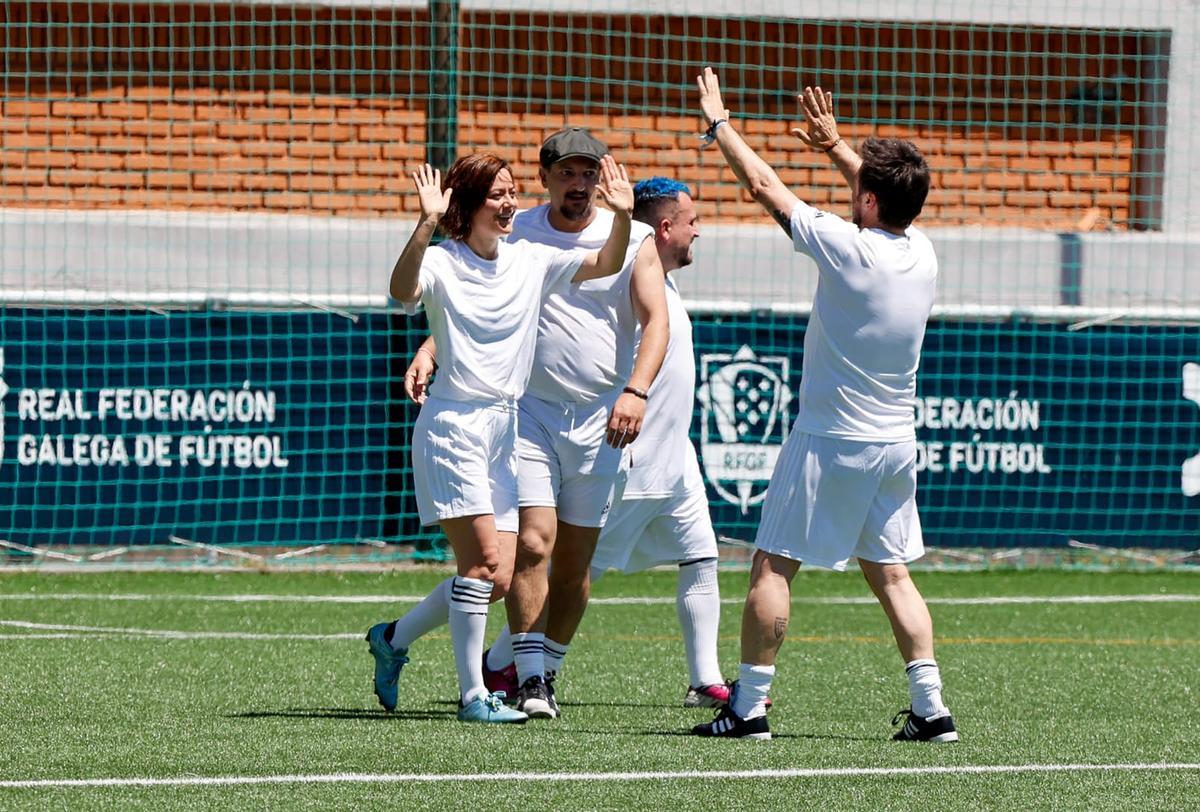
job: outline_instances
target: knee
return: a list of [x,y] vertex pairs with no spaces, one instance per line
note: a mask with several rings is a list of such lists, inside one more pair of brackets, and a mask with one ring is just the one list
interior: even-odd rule
[[495,555],[491,556],[483,555],[480,560],[469,566],[460,568],[459,576],[495,583],[501,571],[499,557]]
[[516,555],[519,561],[525,566],[537,566],[545,563],[549,559],[553,545],[553,536],[540,528],[524,528],[519,532]]

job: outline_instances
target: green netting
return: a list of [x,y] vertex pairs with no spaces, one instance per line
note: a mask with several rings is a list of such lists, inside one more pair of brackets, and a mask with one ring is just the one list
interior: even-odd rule
[[[527,204],[543,202],[535,155],[542,138],[566,123],[590,127],[637,178],[670,174],[693,188],[704,222],[695,265],[678,274],[696,326],[699,383],[736,361],[780,392],[795,392],[815,274],[737,186],[716,150],[699,152],[693,78],[707,64],[718,70],[739,129],[803,199],[844,214],[850,197],[827,160],[787,135],[798,115],[793,95],[807,83],[833,90],[846,136],[897,135],[917,142],[934,170],[934,188],[921,221],[940,251],[941,283],[920,377],[921,509],[930,545],[1001,548],[1081,543],[1115,547],[1195,548],[1200,526],[1200,299],[1191,273],[1200,255],[1196,11],[1185,3],[945,3],[936,7],[862,1],[834,9],[734,0],[701,0],[676,16],[636,0],[259,3],[5,3],[0,185],[0,387],[4,408],[0,541],[74,556],[186,543],[225,545],[267,556],[326,543],[372,556],[379,547],[436,554],[441,544],[414,519],[407,442],[415,411],[402,400],[397,381],[424,326],[388,306],[386,279],[417,212],[406,174],[425,159],[444,167],[457,155],[488,148],[512,160]],[[720,534],[749,541],[772,462],[794,416],[784,405],[768,433],[747,425],[751,443],[723,445],[717,415],[698,399],[694,429]]]

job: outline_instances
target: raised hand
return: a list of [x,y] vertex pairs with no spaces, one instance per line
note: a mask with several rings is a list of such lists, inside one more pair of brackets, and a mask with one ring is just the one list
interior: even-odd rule
[[425,164],[412,175],[419,197],[421,213],[424,218],[431,218],[437,221],[447,211],[453,190],[448,188],[442,192],[440,170],[435,170],[429,164]]
[[699,89],[701,111],[706,125],[711,125],[714,121],[722,119],[729,120],[730,113],[723,103],[718,78],[711,67],[706,67],[701,75],[696,78]]
[[634,206],[634,192],[626,170],[623,165],[618,165],[611,155],[606,155],[601,159],[600,168],[600,182],[597,187],[600,195],[606,204],[614,211],[632,214]]
[[796,97],[801,104],[807,123],[807,132],[799,128],[791,129],[792,134],[809,147],[822,150],[830,150],[840,139],[833,110],[832,93],[823,91],[820,87],[805,87],[804,92]]

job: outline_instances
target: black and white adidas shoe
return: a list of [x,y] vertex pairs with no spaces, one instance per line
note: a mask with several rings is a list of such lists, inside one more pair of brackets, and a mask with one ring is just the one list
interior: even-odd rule
[[743,719],[735,714],[730,707],[726,705],[719,713],[713,722],[696,725],[692,730],[692,734],[705,737],[746,738],[758,740],[770,740],[770,735],[766,714],[749,719]]
[[950,712],[947,710],[929,717],[916,716],[909,707],[898,712],[892,721],[893,726],[899,724],[901,719],[907,717],[903,727],[893,735],[893,741],[921,741],[937,743],[947,743],[959,741],[959,737]]
[[526,714],[531,718],[540,719],[553,719],[558,717],[557,706],[548,689],[544,678],[540,675],[528,677],[518,690],[516,708]]

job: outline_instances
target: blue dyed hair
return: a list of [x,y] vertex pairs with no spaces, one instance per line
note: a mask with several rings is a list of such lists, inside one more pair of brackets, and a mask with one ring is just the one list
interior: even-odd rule
[[635,203],[633,217],[639,221],[654,225],[651,220],[659,203],[668,200],[677,200],[680,193],[690,194],[689,188],[684,184],[676,180],[660,176],[656,176],[638,182],[634,187]]

